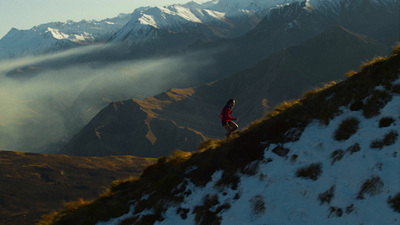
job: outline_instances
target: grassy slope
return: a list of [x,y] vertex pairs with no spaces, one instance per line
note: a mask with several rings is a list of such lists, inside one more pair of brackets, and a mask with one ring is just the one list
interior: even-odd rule
[[0,224],[4,225],[19,224],[33,224],[40,219],[43,214],[48,213],[55,209],[60,209],[63,207],[62,203],[77,199],[83,196],[90,199],[96,197],[110,186],[111,182],[116,179],[126,178],[134,175],[138,175],[146,166],[154,162],[154,159],[128,156],[97,158],[71,157],[63,155],[52,155],[28,153],[4,151],[0,151]]

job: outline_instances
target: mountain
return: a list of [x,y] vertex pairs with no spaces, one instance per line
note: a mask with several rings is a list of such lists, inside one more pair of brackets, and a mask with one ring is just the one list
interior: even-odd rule
[[137,9],[133,12],[131,20],[119,31],[112,37],[112,41],[146,42],[155,39],[160,39],[160,36],[175,33],[192,33],[193,38],[208,41],[224,38],[229,38],[241,36],[255,26],[265,15],[270,9],[286,3],[295,2],[295,0],[276,0],[272,1],[266,0],[234,1],[230,0],[220,0],[218,1],[212,1],[201,4],[195,2],[191,2],[182,5],[178,4],[160,7],[144,7]]
[[227,78],[194,88],[182,89],[172,89],[165,93],[142,100],[133,99],[125,101],[111,103],[91,120],[68,144],[61,149],[61,153],[69,155],[90,156],[100,156],[126,154],[148,157],[157,157],[169,154],[177,149],[188,151],[194,149],[207,138],[223,137],[224,131],[219,124],[219,113],[227,100],[234,97],[238,104],[234,111],[240,119],[239,124],[244,127],[253,121],[263,116],[266,111],[266,106],[273,107],[285,100],[298,98],[305,91],[333,80],[343,80],[345,72],[357,68],[361,61],[365,60],[385,51],[385,47],[373,40],[351,32],[341,27],[332,28],[300,45],[276,52],[253,67]]
[[[179,126],[174,121],[158,118],[152,111],[143,109],[136,99],[127,101],[116,102],[112,103],[93,118],[89,124],[82,129],[78,135],[74,136],[74,141],[69,142],[66,147],[60,151],[72,155],[91,156],[120,155],[122,154],[139,156],[144,155],[149,155],[156,157],[170,153],[170,149],[178,148],[188,150],[192,147],[193,143],[200,143],[206,139],[198,132],[189,128]],[[172,97],[179,98],[191,93],[179,93]],[[154,104],[150,103],[149,107],[159,107],[155,101]],[[160,105],[166,104],[161,102]]]
[[198,152],[190,153],[178,151],[168,157],[161,157],[156,164],[149,166],[137,180],[123,182],[109,190],[108,194],[89,203],[83,204],[75,210],[64,210],[41,222],[45,224],[231,224],[396,224],[400,221],[399,162],[399,118],[398,111],[400,104],[400,45],[389,56],[376,58],[362,65],[360,70],[344,81],[332,86],[306,93],[304,98],[280,105],[263,119],[255,122],[248,128],[229,140],[211,140],[203,144]]
[[63,208],[63,202],[68,202],[76,200],[84,195],[86,200],[97,197],[101,193],[110,185],[113,180],[120,179],[124,179],[135,175],[139,175],[146,166],[155,162],[154,159],[129,156],[118,156],[99,158],[72,157],[63,155],[54,155],[14,152],[8,151],[0,151],[0,224],[4,225],[25,224],[34,224],[39,220],[41,215]]
[[297,45],[323,32],[330,27],[335,26],[341,26],[353,32],[368,36],[386,45],[390,48],[400,39],[399,23],[400,19],[400,5],[398,1],[392,0],[384,0],[380,1],[372,0],[309,0],[305,1],[298,1],[278,7],[268,12],[261,22],[253,29],[244,35],[235,39],[210,43],[203,43],[193,46],[193,48],[210,49],[217,48],[224,49],[209,56],[215,58],[219,66],[218,74],[229,74],[245,69],[254,65],[254,63],[266,57],[275,51],[290,46]]
[[29,30],[19,30],[15,28],[11,29],[0,41],[0,59],[14,58],[24,56],[56,52],[89,44],[106,42],[112,34],[119,30],[125,23],[129,21],[130,15],[126,14],[121,14],[114,18],[105,19],[100,21],[93,20],[89,21],[83,20],[79,22],[70,21],[64,22],[53,22],[36,26]]
[[[117,17],[98,21],[85,21],[77,22],[69,21],[65,23],[59,22],[39,25],[29,30],[18,30],[14,28],[0,40],[0,59],[55,52],[89,44],[106,42],[110,43],[129,42],[129,45],[139,45],[148,44],[147,48],[152,46],[155,40],[159,48],[184,46],[192,43],[198,39],[209,41],[229,37],[240,36],[255,26],[263,17],[269,8],[281,3],[292,2],[287,0],[276,1],[272,4],[266,0],[254,0],[241,3],[223,0],[199,4],[192,2],[183,5],[178,4],[160,7],[144,7],[137,9],[130,15],[122,14]],[[162,44],[168,39],[169,45]]]

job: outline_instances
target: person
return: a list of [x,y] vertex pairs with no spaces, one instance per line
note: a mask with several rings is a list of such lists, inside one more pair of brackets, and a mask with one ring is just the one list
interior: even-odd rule
[[220,117],[221,119],[222,125],[227,131],[226,137],[229,138],[229,137],[232,133],[238,129],[238,125],[234,122],[232,121],[236,121],[239,119],[231,117],[232,110],[235,105],[235,101],[234,99],[230,99],[226,104],[221,113]]

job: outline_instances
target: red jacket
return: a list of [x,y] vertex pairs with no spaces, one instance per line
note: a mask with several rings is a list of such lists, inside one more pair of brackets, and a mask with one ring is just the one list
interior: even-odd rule
[[222,122],[228,122],[232,120],[234,120],[236,119],[230,116],[230,115],[232,111],[232,110],[231,106],[228,105],[224,107],[221,113],[221,116],[220,117]]

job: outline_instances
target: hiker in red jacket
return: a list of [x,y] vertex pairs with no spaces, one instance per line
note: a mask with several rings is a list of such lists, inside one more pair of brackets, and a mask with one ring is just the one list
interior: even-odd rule
[[237,121],[238,119],[239,118],[234,118],[230,116],[230,115],[235,104],[235,100],[234,99],[230,99],[226,104],[222,111],[220,116],[222,124],[222,126],[229,132],[225,135],[228,139],[231,134],[231,133],[238,129],[238,126],[233,120]]

